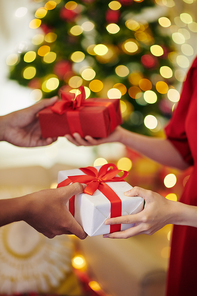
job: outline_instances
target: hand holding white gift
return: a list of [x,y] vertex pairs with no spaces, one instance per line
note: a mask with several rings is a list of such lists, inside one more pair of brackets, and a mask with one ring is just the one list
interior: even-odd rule
[[140,197],[129,197],[124,195],[124,192],[129,190],[133,187],[123,180],[128,174],[128,172],[124,172],[122,176],[117,175],[122,170],[118,170],[114,164],[107,164],[99,168],[93,167],[89,167],[71,170],[60,171],[58,175],[58,187],[64,186],[76,182],[83,183],[87,185],[83,193],[72,197],[69,201],[68,208],[78,222],[89,236],[94,236],[127,229],[133,226],[131,224],[111,225],[105,225],[105,220],[108,218],[132,214],[140,212],[143,208],[144,200]]

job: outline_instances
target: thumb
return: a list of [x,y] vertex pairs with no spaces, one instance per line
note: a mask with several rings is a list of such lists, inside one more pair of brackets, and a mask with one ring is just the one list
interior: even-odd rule
[[44,99],[33,105],[32,108],[34,108],[34,112],[36,113],[45,108],[54,104],[58,99],[58,97],[56,96],[54,97],[53,97],[49,99]]
[[61,188],[61,190],[64,190],[66,200],[68,200],[74,195],[82,193],[84,189],[84,186],[81,184],[77,182],[75,183],[74,183],[70,185],[64,186],[66,187],[60,187],[59,189]]

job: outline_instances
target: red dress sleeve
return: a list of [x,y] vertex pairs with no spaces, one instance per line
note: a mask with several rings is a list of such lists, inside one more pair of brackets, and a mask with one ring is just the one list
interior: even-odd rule
[[185,128],[185,122],[187,117],[188,109],[190,104],[190,100],[191,98],[196,85],[197,84],[196,77],[194,74],[194,71],[197,71],[197,59],[196,57],[190,68],[187,74],[186,79],[183,84],[180,99],[178,104],[174,111],[171,119],[168,124],[165,128],[165,133],[167,138],[179,152],[182,156],[185,161],[191,165],[193,165],[193,159],[189,145],[187,136]]

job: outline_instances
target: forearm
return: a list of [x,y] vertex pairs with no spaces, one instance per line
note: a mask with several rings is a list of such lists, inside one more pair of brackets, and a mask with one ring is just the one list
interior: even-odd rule
[[0,227],[7,224],[18,221],[23,220],[24,220],[25,214],[25,202],[24,197],[17,197],[19,198],[4,199],[0,200]]
[[197,207],[195,206],[187,205],[180,202],[173,202],[174,204],[170,223],[177,225],[183,225],[188,226],[197,227]]
[[124,129],[122,129],[120,141],[122,143],[128,147],[149,158],[157,162],[166,166],[173,167],[180,169],[186,169],[189,165],[184,161],[182,157],[172,144],[168,140],[160,138],[155,138],[137,134],[132,132],[130,132]]

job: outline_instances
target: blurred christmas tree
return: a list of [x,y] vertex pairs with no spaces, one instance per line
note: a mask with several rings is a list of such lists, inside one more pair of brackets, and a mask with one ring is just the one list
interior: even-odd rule
[[173,102],[172,94],[174,90],[173,66],[170,57],[174,53],[173,43],[168,32],[171,23],[168,17],[164,16],[165,11],[164,7],[157,5],[154,0],[121,0],[117,1],[95,0],[68,1],[62,0],[38,1],[39,6],[35,13],[35,17],[30,24],[30,28],[35,29],[35,34],[27,51],[20,54],[15,63],[10,69],[10,78],[16,80],[22,85],[33,88],[40,98],[50,97],[58,94],[59,87],[65,86],[66,90],[77,89],[81,84],[85,86],[87,97],[121,98],[121,108],[124,121],[123,126],[128,129],[140,133],[149,134],[156,133],[161,130],[165,121],[171,114]]

